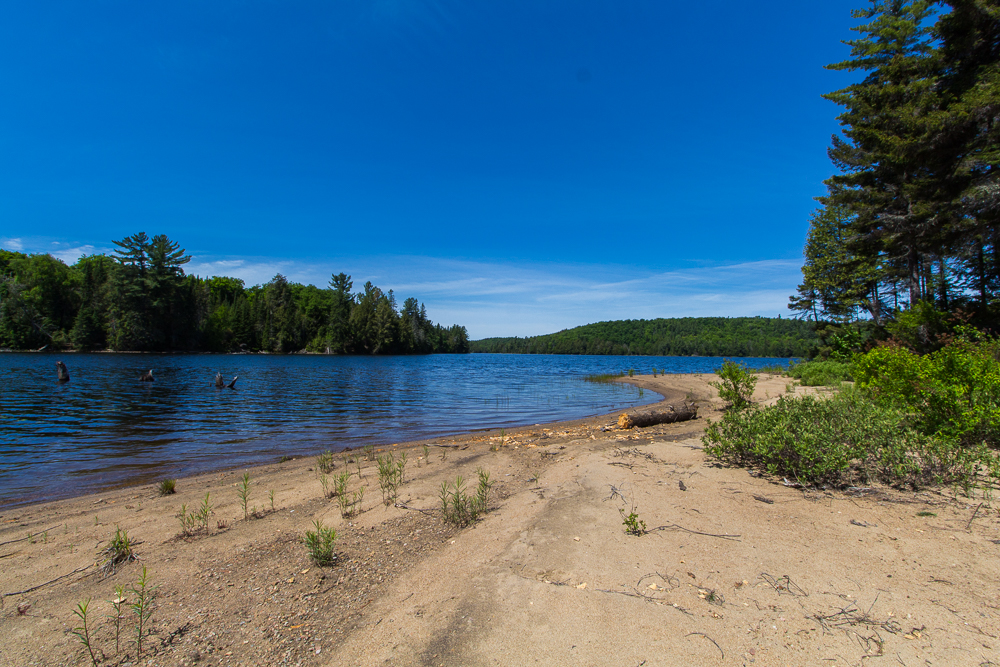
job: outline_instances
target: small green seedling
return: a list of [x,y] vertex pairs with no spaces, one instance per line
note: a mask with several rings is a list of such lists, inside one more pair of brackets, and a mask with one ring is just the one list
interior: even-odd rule
[[241,482],[238,484],[237,491],[244,514],[244,520],[247,520],[251,517],[248,509],[248,500],[250,495],[251,485],[249,472],[245,472],[242,477]]
[[142,655],[144,638],[149,634],[149,622],[152,611],[152,599],[155,588],[149,584],[149,578],[146,567],[144,564],[137,583],[131,589],[131,593],[135,595],[135,600],[130,606],[135,616],[134,625],[137,662]]
[[73,613],[76,616],[80,619],[82,625],[73,629],[71,632],[87,650],[91,659],[93,666],[97,667],[98,661],[93,650],[89,628],[88,616],[91,599],[88,598],[84,601],[79,603]]
[[159,494],[162,496],[174,494],[176,491],[176,479],[163,479],[159,484]]
[[114,573],[120,564],[136,559],[133,549],[133,542],[125,529],[116,526],[115,533],[109,543],[101,552],[105,559],[101,567],[102,573],[106,576]]
[[638,514],[633,510],[626,515],[624,509],[619,509],[621,515],[623,519],[623,524],[625,528],[625,532],[632,535],[641,536],[646,533],[646,523],[638,518]]
[[207,492],[199,508],[197,515],[199,521],[206,532],[209,533],[209,518],[214,512],[214,511],[210,503],[210,492]]
[[323,473],[329,473],[336,467],[333,459],[333,455],[331,451],[327,450],[317,457],[317,468]]
[[125,589],[123,585],[117,585],[115,588],[115,598],[110,601],[113,613],[108,617],[111,621],[114,627],[115,635],[115,652],[117,656],[120,651],[120,639],[121,623],[123,619],[123,607],[127,601],[125,593]]
[[324,527],[320,520],[314,520],[314,530],[306,531],[303,541],[312,560],[319,566],[331,565],[337,558],[334,550],[336,537],[336,530],[331,527]]

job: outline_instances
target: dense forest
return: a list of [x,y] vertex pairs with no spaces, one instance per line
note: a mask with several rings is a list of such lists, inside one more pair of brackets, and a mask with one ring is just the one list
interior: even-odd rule
[[355,294],[351,277],[342,273],[333,275],[328,288],[292,283],[279,274],[266,284],[247,288],[241,279],[225,277],[202,278],[185,274],[182,267],[191,260],[179,244],[160,234],[151,238],[142,232],[115,242],[114,254],[84,256],[71,266],[47,254],[24,254],[0,249],[0,348],[141,351],[254,351],[284,353],[303,351],[340,354],[468,353],[468,335],[464,326],[443,327],[430,322],[424,305],[409,297],[399,308],[392,290],[386,293],[369,282]]
[[546,335],[522,338],[490,338],[470,342],[471,352],[565,354],[724,356],[799,357],[810,356],[815,349],[817,340],[812,323],[795,320],[755,317],[719,318],[681,318],[600,322]]
[[838,172],[825,182],[827,191],[812,219],[805,249],[804,279],[788,306],[802,317],[827,324],[819,329],[825,340],[834,336],[851,344],[825,344],[824,351],[859,351],[861,342],[873,343],[908,330],[919,348],[933,347],[933,337],[956,323],[996,331],[1000,270],[1000,3],[996,0],[878,0],[852,14],[861,21],[855,39],[846,42],[851,48],[851,57],[828,68],[865,73],[863,80],[824,96],[842,107],[840,136],[834,136],[828,153]]

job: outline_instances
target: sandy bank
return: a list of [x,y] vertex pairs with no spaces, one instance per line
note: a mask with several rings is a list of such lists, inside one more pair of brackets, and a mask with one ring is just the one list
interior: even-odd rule
[[[398,507],[383,506],[374,463],[348,464],[339,456],[334,474],[351,469],[350,491],[366,486],[362,513],[344,520],[335,501],[324,498],[312,458],[253,468],[250,503],[260,516],[246,521],[235,488],[242,470],[178,480],[176,495],[161,497],[151,485],[5,511],[0,516],[0,665],[90,664],[70,630],[80,622],[71,614],[77,602],[90,597],[100,665],[136,664],[129,616],[118,655],[108,615],[115,585],[131,585],[144,564],[158,587],[142,665],[464,665],[583,664],[600,665],[859,664],[875,654],[901,664],[979,664],[1000,652],[1000,516],[994,508],[940,491],[906,494],[884,489],[846,492],[793,489],[741,470],[718,468],[700,450],[705,417],[718,417],[707,375],[636,377],[632,381],[672,400],[698,399],[703,415],[693,422],[623,432],[613,429],[610,416],[498,433],[484,432],[433,441],[426,459],[422,445],[392,447],[409,455]],[[443,524],[437,512],[439,486],[461,474],[473,486],[478,467],[494,478],[494,511],[473,526],[460,531]],[[338,529],[338,564],[326,569],[310,564],[300,538],[316,518]],[[139,560],[102,579],[93,564],[117,525],[130,531]],[[208,492],[213,509],[209,533],[182,538],[176,516],[182,504],[194,509]],[[638,537],[624,533],[619,509],[635,512],[651,532]],[[756,398],[771,401],[786,390],[787,379],[764,377]]]

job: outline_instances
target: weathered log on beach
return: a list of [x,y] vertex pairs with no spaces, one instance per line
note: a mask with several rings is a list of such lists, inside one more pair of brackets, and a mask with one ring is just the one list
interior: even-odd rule
[[665,409],[631,413],[622,413],[618,420],[618,427],[624,429],[630,429],[634,427],[644,427],[654,425],[687,421],[697,417],[697,406],[690,406],[685,403],[679,408],[669,406]]

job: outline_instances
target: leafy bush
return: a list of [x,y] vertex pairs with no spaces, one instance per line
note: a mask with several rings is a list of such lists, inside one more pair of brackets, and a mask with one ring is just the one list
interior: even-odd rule
[[923,434],[955,441],[964,446],[977,446],[984,443],[994,448],[1000,445],[1000,363],[996,360],[1000,353],[1000,346],[994,341],[975,342],[967,339],[960,339],[922,357],[902,347],[880,347],[856,358],[854,372],[858,387],[864,389],[878,402],[899,408],[915,415],[914,425]]
[[805,386],[835,386],[844,381],[853,380],[851,364],[835,361],[811,361],[793,365],[788,372],[789,376],[800,380],[801,384]]
[[763,469],[770,474],[790,477],[804,484],[826,483],[838,486],[875,481],[916,486],[925,483],[953,482],[969,485],[984,471],[994,477],[1000,476],[1000,465],[996,456],[983,446],[966,447],[951,439],[929,437],[910,425],[910,415],[897,407],[878,402],[860,391],[848,389],[830,398],[805,397],[800,399],[782,397],[774,406],[727,412],[720,422],[710,422],[703,440],[708,454],[726,463]]
[[720,377],[720,382],[713,382],[709,384],[718,389],[720,398],[729,402],[734,409],[741,410],[749,406],[756,383],[758,378],[742,364],[738,364],[730,360],[724,360],[723,366],[714,372]]

